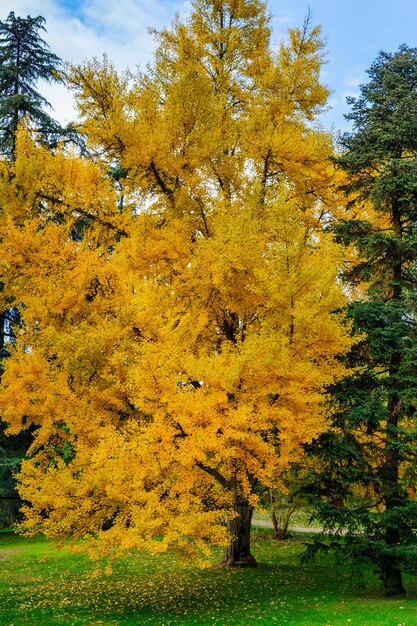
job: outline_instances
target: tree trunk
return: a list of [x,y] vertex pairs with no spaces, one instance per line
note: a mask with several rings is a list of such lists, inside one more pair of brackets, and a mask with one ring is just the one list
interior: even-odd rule
[[227,520],[227,526],[231,537],[229,546],[226,548],[222,565],[236,567],[256,567],[257,563],[250,551],[250,536],[253,507],[248,505],[236,505],[235,510],[237,514],[233,519]]
[[272,508],[271,514],[271,518],[274,530],[275,539],[282,539],[282,533],[279,526],[275,510],[273,509]]
[[269,491],[271,506],[271,510],[270,514],[273,525],[276,540],[284,540],[288,538],[288,530],[290,519],[297,508],[297,504],[289,505],[286,501],[284,504],[282,496],[280,499],[280,514],[278,517],[276,510],[276,500],[274,490],[272,487]]
[[389,596],[393,596],[405,594],[405,589],[403,585],[402,578],[402,573],[400,569],[393,564],[392,559],[384,565],[380,567],[382,583],[384,589],[385,595]]
[[[388,596],[394,596],[404,594],[405,590],[402,579],[402,572],[396,563],[394,558],[391,555],[380,567],[381,577],[385,594]],[[388,545],[393,546],[400,542],[400,534],[397,529],[389,528],[387,531],[387,536],[386,540]]]
[[[385,466],[383,470],[383,487],[384,501],[387,513],[397,508],[403,504],[404,498],[400,482],[399,471],[399,445],[398,426],[402,408],[402,398],[394,389],[388,397],[388,407],[389,415],[386,432],[385,455]],[[391,596],[405,593],[402,581],[402,573],[395,558],[391,554],[380,567],[381,575],[385,593]],[[393,285],[392,300],[399,302],[402,297],[402,274],[403,260],[400,253],[394,256],[392,269]],[[398,240],[402,241],[402,225],[399,204],[396,196],[392,201],[392,222],[395,235]],[[386,528],[386,544],[393,549],[401,543],[401,532],[397,520],[393,525]],[[394,381],[397,377],[402,358],[402,352],[397,348],[391,356],[389,370],[389,379]]]
[[[404,498],[401,487],[399,477],[399,469],[398,436],[397,432],[398,426],[398,415],[400,411],[401,401],[397,394],[392,394],[389,399],[388,406],[390,414],[387,426],[385,456],[386,460],[384,469],[383,480],[384,497],[386,512],[396,509],[404,503]],[[390,596],[406,593],[402,581],[402,572],[393,556],[389,556],[385,562],[381,564],[381,576],[385,593]],[[394,548],[401,543],[401,530],[398,526],[398,521],[395,525],[387,526],[386,531],[386,542],[390,548]]]

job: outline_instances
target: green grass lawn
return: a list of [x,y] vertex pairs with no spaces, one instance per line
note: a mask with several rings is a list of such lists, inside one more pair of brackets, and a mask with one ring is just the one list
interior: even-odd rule
[[303,549],[302,538],[278,543],[271,539],[271,533],[267,529],[254,532],[253,551],[261,565],[253,570],[200,569],[191,565],[179,564],[173,555],[152,556],[132,554],[117,562],[112,575],[95,578],[91,575],[94,567],[85,556],[53,549],[42,559],[48,547],[46,540],[40,537],[27,539],[5,532],[0,532],[0,626],[119,625],[155,624],[159,626],[197,624],[249,625],[356,626],[417,626],[417,579],[406,578],[409,595],[399,599],[387,599],[380,594],[376,580],[368,575],[366,592],[352,586],[351,574],[346,564],[338,563],[331,557],[323,557],[313,563],[300,563],[299,556]]

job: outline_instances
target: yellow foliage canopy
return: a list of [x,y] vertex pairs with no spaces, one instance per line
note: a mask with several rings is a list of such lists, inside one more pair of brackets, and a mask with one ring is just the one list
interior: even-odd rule
[[[35,440],[20,473],[20,491],[27,502],[25,528],[54,536],[93,537],[97,555],[118,553],[133,547],[163,550],[170,545],[205,555],[209,544],[228,540],[219,519],[230,517],[238,504],[255,504],[254,486],[273,484],[283,467],[300,455],[302,445],[324,429],[323,389],[344,372],[337,356],[350,346],[349,330],[333,312],[345,302],[336,278],[341,253],[322,228],[334,202],[329,137],[310,123],[327,99],[327,91],[318,81],[321,47],[318,29],[296,29],[277,52],[271,52],[265,6],[256,0],[197,0],[188,23],[175,22],[172,29],[161,32],[154,68],[140,78],[119,77],[106,59],[72,69],[72,83],[77,92],[83,128],[99,162],[35,146],[24,130],[20,132],[14,164],[1,164],[0,200],[3,237],[1,248],[4,308],[12,302],[21,310],[22,322],[2,379],[0,410],[12,434],[33,427]],[[116,165],[122,175],[113,178],[106,173]]]

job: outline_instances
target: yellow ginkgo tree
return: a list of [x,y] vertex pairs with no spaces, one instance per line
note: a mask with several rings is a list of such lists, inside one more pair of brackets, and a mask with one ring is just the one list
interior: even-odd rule
[[319,81],[322,47],[318,28],[295,29],[277,51],[272,50],[265,5],[257,0],[194,0],[190,17],[159,33],[155,63],[145,75],[120,77],[106,58],[70,69],[69,80],[76,94],[91,159],[34,146],[23,129],[18,139],[16,161],[2,165],[0,187],[3,302],[21,307],[22,324],[3,375],[0,408],[12,434],[31,427],[35,439],[19,475],[27,531],[56,536],[91,539],[86,544],[99,556],[115,556],[130,548],[164,550],[169,546],[204,557],[212,544],[226,545],[225,564],[255,565],[250,549],[250,523],[258,484],[273,485],[283,468],[300,456],[303,445],[325,428],[323,389],[344,372],[338,356],[350,346],[349,330],[335,312],[345,300],[337,281],[340,253],[323,229],[336,203],[329,137],[314,122],[329,94]]

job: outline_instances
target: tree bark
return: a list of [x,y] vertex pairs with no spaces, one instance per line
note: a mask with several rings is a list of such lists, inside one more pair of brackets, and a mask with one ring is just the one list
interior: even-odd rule
[[[391,555],[380,567],[381,577],[384,591],[387,596],[392,596],[401,595],[406,593],[403,583],[401,570],[396,563],[395,559]],[[386,541],[389,546],[392,547],[400,543],[400,532],[395,528],[387,528]]]
[[[383,472],[383,491],[385,508],[387,512],[394,510],[403,503],[404,498],[399,478],[399,456],[398,425],[402,407],[402,399],[396,391],[389,393],[388,406],[389,415],[386,432],[385,457],[385,466]],[[405,593],[402,578],[402,573],[394,557],[390,555],[381,566],[381,576],[385,593],[390,596],[397,595]],[[402,297],[402,266],[403,262],[400,253],[393,259],[393,287],[392,300],[400,301]],[[398,240],[402,241],[402,228],[401,217],[397,197],[392,200],[392,221],[394,233]],[[391,526],[387,526],[385,535],[387,545],[393,549],[401,543],[401,531],[397,524]],[[393,352],[389,369],[389,379],[396,379],[401,363],[402,356],[398,350]]]
[[[389,414],[390,414],[387,427],[385,454],[385,464],[383,478],[384,501],[387,512],[394,510],[403,503],[403,496],[399,479],[399,469],[398,436],[397,432],[398,426],[398,415],[400,411],[401,404],[401,400],[397,394],[391,394],[388,402]],[[381,566],[381,576],[385,593],[390,596],[406,593],[402,581],[402,573],[394,557],[390,556]],[[389,547],[393,549],[401,543],[401,529],[396,525],[386,527],[386,542]]]
[[226,548],[222,565],[234,567],[256,567],[257,563],[250,551],[251,524],[253,507],[248,505],[235,505],[236,517],[227,521],[227,526],[231,537],[229,546]]

